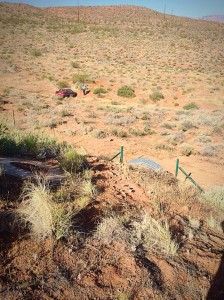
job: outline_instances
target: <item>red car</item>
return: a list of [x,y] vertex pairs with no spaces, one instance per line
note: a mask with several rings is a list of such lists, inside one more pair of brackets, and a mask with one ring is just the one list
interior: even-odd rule
[[71,97],[69,96],[73,97],[76,97],[77,95],[78,94],[70,89],[60,89],[54,93],[56,94],[56,95],[64,98],[65,97]]

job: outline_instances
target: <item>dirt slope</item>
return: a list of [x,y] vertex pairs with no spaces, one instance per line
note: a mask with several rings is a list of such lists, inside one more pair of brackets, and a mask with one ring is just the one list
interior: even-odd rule
[[[142,213],[147,213],[155,217],[159,215],[152,201],[152,196],[148,196],[147,190],[142,183],[139,171],[127,172],[118,165],[92,157],[88,160],[93,172],[93,181],[101,192],[88,206],[81,211],[78,219],[76,219],[75,232],[66,240],[62,240],[56,243],[49,240],[38,242],[25,231],[16,221],[15,207],[20,204],[16,202],[9,204],[2,202],[1,207],[1,269],[0,273],[1,295],[6,299],[131,299],[201,299],[209,293],[209,299],[221,299],[223,291],[221,285],[222,269],[218,270],[223,253],[223,247],[224,235],[219,232],[209,229],[204,221],[199,225],[195,224],[182,208],[175,203],[175,213],[166,198],[162,200],[163,216],[168,218],[173,235],[179,242],[178,256],[170,257],[159,251],[155,251],[144,244],[135,244],[133,240],[128,240],[114,229],[112,236],[108,227],[105,235],[98,239],[95,234],[96,226],[107,216],[119,215],[128,221],[126,230],[131,230],[133,222],[141,217]],[[156,176],[161,185],[165,182],[174,188],[177,183],[171,174],[165,173],[158,176],[152,172],[148,174],[143,172],[144,178],[148,177],[150,189],[150,180]],[[210,282],[216,273],[217,274],[213,283],[209,292]],[[199,203],[194,203],[194,210],[198,209]],[[202,218],[202,212],[207,210],[200,209]]]

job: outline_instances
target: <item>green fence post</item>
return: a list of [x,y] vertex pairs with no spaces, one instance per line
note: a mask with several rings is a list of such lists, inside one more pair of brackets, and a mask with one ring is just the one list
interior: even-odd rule
[[120,152],[116,154],[113,156],[114,157],[110,159],[110,161],[114,160],[116,157],[120,155]]
[[123,161],[123,146],[121,146],[120,153],[120,162],[122,165]]
[[203,191],[203,190],[194,180],[190,175],[185,172],[183,168],[179,167],[180,171],[186,176],[186,179],[189,179],[202,193]]
[[177,159],[176,162],[176,168],[175,175],[177,178],[179,166],[179,159]]

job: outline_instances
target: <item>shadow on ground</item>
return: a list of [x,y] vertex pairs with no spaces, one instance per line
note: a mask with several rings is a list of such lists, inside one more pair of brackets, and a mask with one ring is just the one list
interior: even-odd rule
[[[223,300],[224,298],[224,250],[223,248],[223,253],[220,265],[218,270],[213,280],[210,288],[206,299],[209,300]],[[221,226],[224,233],[224,220],[221,224]]]

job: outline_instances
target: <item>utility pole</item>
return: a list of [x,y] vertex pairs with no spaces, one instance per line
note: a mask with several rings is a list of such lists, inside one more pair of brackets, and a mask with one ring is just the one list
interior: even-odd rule
[[79,24],[80,15],[79,17],[79,0],[77,0],[78,9],[77,14],[77,20]]
[[164,10],[164,19],[165,21],[166,9],[166,5],[165,3]]

